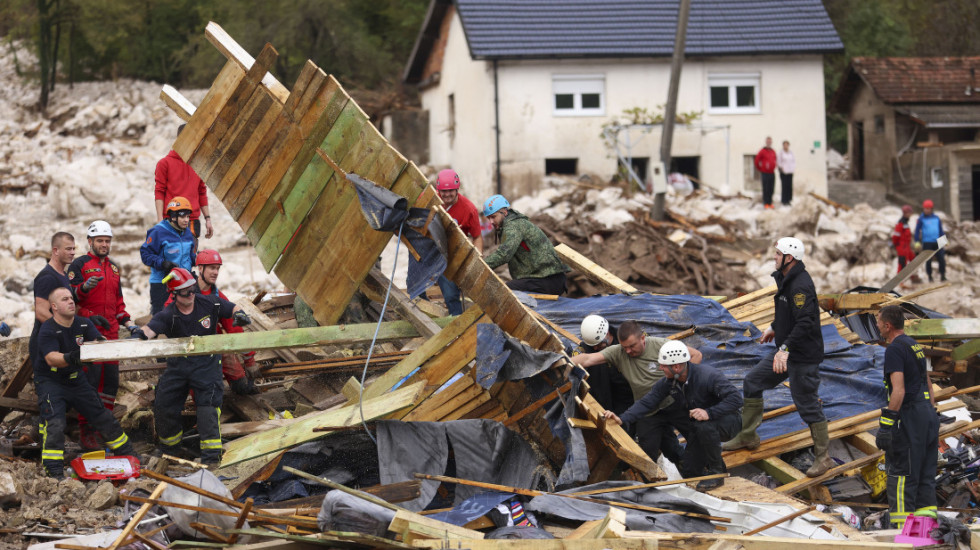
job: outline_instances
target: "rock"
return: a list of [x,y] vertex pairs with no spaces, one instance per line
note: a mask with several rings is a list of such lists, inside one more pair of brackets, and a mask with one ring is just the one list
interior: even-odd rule
[[12,506],[19,505],[21,500],[21,490],[10,472],[0,472],[0,508],[4,508]]
[[87,505],[90,509],[99,510],[105,510],[115,505],[118,499],[118,492],[113,484],[108,479],[100,482],[95,490],[87,500]]

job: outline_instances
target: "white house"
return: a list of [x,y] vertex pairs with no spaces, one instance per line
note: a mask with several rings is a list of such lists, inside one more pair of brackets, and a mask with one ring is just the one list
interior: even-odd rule
[[[679,0],[523,0],[517,3],[494,0],[433,0],[405,72],[404,80],[419,87],[423,109],[427,110],[430,164],[452,166],[460,173],[466,193],[478,201],[497,191],[513,196],[532,192],[545,173],[594,174],[606,179],[617,173],[618,157],[601,136],[604,125],[635,107],[662,114],[667,95]],[[677,113],[701,112],[700,118],[688,126],[676,126],[672,148],[673,168],[694,176],[710,187],[731,192],[759,190],[759,179],[751,160],[769,135],[778,147],[786,139],[797,157],[796,193],[811,191],[826,194],[824,81],[822,54],[841,51],[843,46],[820,0],[692,0]],[[640,177],[649,180],[653,163],[659,162],[661,127],[633,129],[619,134],[620,155],[630,158]]]

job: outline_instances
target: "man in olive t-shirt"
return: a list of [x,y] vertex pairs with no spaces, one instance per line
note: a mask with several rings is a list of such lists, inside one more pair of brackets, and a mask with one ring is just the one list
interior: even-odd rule
[[[664,375],[657,362],[661,346],[669,339],[649,337],[642,330],[637,322],[632,320],[624,323],[618,330],[620,344],[610,346],[599,352],[572,356],[572,361],[583,367],[590,367],[604,363],[618,369],[630,384],[635,401],[638,400],[652,389],[653,385]],[[665,457],[675,464],[679,463],[683,451],[671,426],[654,412],[635,423],[638,442],[640,446],[652,460],[657,460],[662,450]],[[692,363],[701,363],[702,355],[698,350],[688,347]],[[661,408],[669,408],[673,404],[665,402]]]

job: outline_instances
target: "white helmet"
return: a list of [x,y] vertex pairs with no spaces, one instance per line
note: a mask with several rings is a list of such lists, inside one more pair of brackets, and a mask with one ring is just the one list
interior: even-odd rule
[[791,237],[783,237],[778,240],[775,245],[776,250],[777,250],[783,254],[792,256],[796,261],[802,261],[804,254],[804,246],[801,240]]
[[593,314],[584,318],[580,327],[580,333],[583,340],[588,346],[595,346],[606,338],[609,330],[609,324],[607,320],[601,316]]
[[108,222],[101,220],[96,220],[90,224],[87,230],[87,237],[91,238],[99,236],[105,236],[112,237],[112,230],[110,225]]
[[686,345],[676,340],[672,340],[664,344],[659,351],[658,363],[661,365],[673,365],[690,362],[691,358],[690,353]]

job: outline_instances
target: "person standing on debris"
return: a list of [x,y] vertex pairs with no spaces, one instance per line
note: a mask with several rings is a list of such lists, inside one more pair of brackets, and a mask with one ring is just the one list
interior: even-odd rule
[[[188,199],[191,205],[190,224],[191,231],[195,237],[200,237],[201,233],[200,215],[204,216],[206,232],[204,236],[209,239],[213,236],[213,228],[209,211],[207,189],[204,182],[196,173],[175,151],[171,150],[167,156],[157,162],[155,173],[155,204],[157,220],[165,220],[164,205],[169,204],[175,197],[184,197]],[[178,137],[183,130],[186,124],[181,124],[178,128]]]
[[[938,261],[940,280],[946,282],[945,249],[940,249],[938,245],[938,239],[945,234],[941,220],[933,211],[934,204],[932,200],[926,199],[922,205],[923,212],[918,218],[914,233],[914,239],[917,249],[937,250],[935,257]],[[926,271],[929,281],[933,282],[932,267],[932,258],[926,262]]]
[[904,269],[908,262],[915,258],[915,254],[912,249],[912,233],[909,224],[910,217],[913,211],[911,205],[904,205],[902,208],[902,216],[893,229],[891,236],[891,240],[898,257],[898,272]]
[[[617,369],[626,379],[631,387],[634,401],[639,401],[666,374],[654,365],[658,360],[661,349],[671,340],[646,336],[636,321],[631,320],[623,323],[618,330],[620,344],[609,346],[599,352],[575,355],[571,358],[574,363],[586,368],[593,367],[605,363]],[[676,464],[680,461],[683,450],[666,419],[666,415],[650,414],[638,419],[633,423],[640,446],[652,460],[657,460],[662,451],[665,457]],[[691,362],[700,363],[703,355],[697,350],[686,346]],[[659,404],[658,412],[674,406],[673,400],[665,400]]]
[[[633,402],[632,390],[626,378],[616,369],[601,364],[596,366],[586,368],[590,388],[589,392],[603,408],[619,414],[625,411]],[[583,342],[574,350],[573,355],[595,353],[600,352],[610,346],[620,344],[615,335],[616,329],[602,316],[591,314],[584,318],[580,326],[580,335]]]
[[[437,190],[447,212],[454,220],[461,229],[472,241],[474,246],[482,256],[483,250],[483,239],[478,212],[474,204],[467,198],[459,193],[460,181],[458,174],[453,169],[446,169],[439,172],[437,176]],[[458,286],[444,275],[440,275],[438,282],[441,291],[447,308],[450,315],[459,315],[463,313],[463,308],[461,292]]]
[[[112,236],[112,228],[106,221],[98,220],[91,223],[87,230],[89,253],[74,259],[68,269],[68,277],[77,298],[77,313],[84,317],[99,315],[107,320],[107,328],[99,328],[99,332],[108,340],[118,340],[120,324],[125,326],[131,333],[138,328],[127,313],[121,288],[121,280],[118,266],[109,258]],[[119,385],[119,370],[118,361],[87,364],[84,369],[91,384],[97,391],[105,408],[112,412]],[[85,450],[96,450],[102,447],[84,415],[79,415],[80,443]]]
[[[183,438],[181,415],[189,390],[193,388],[197,414],[197,427],[200,438],[201,461],[206,464],[220,463],[221,453],[220,424],[219,418],[223,395],[223,385],[219,354],[166,358],[167,367],[158,382],[155,394],[154,409],[155,428],[163,449],[171,455]],[[196,292],[194,278],[188,270],[175,267],[163,281],[174,295],[174,302],[152,317],[148,323],[133,335],[138,338],[151,339],[162,333],[170,338],[211,335],[216,334],[221,319],[233,319],[233,326],[245,326],[251,323],[250,318],[235,304],[215,295],[203,295]]]
[[[247,371],[255,367],[254,350],[243,354],[244,361],[240,360],[237,353],[222,354],[221,359],[222,375],[229,385],[233,392],[239,395],[251,395],[259,393],[253,381],[248,375]],[[196,263],[200,271],[200,277],[198,281],[198,292],[205,296],[216,295],[222,299],[229,300],[217,287],[216,282],[223,262],[219,253],[215,250],[206,249],[198,251]],[[240,326],[235,326],[232,319],[221,319],[217,334],[243,333],[244,329]],[[173,301],[172,295],[165,305],[170,305]]]
[[52,250],[50,260],[34,279],[33,283],[34,291],[35,321],[29,341],[29,357],[32,363],[36,360],[37,348],[37,336],[42,324],[53,316],[47,296],[55,289],[61,287],[71,290],[71,285],[66,272],[67,267],[71,264],[75,254],[75,241],[72,234],[65,232],[57,232],[52,236],[51,241]]
[[777,157],[776,153],[772,147],[772,138],[767,136],[765,142],[765,146],[755,155],[754,164],[755,168],[760,172],[764,209],[770,209],[774,208],[772,202],[775,183],[775,172],[777,165]]
[[[678,467],[683,477],[688,478],[706,475],[726,473],[727,468],[721,454],[721,442],[734,436],[741,428],[740,418],[737,413],[742,404],[742,397],[721,371],[704,365],[692,364],[689,349],[681,342],[669,341],[660,348],[658,362],[665,375],[639,400],[620,416],[609,410],[603,411],[603,417],[617,424],[635,423],[660,408],[663,401],[669,397],[673,399],[674,405],[658,412],[668,430],[677,429],[685,438],[687,442]],[[696,490],[705,491],[719,487],[724,483],[722,478],[699,481]]]
[[882,408],[876,446],[885,452],[889,517],[893,528],[902,528],[908,515],[936,517],[937,508],[936,477],[939,440],[939,423],[924,351],[916,341],[904,333],[904,312],[899,306],[884,306],[877,316],[877,325],[883,341],[887,343],[884,360],[884,375],[888,398],[887,408]]
[[192,210],[189,201],[181,196],[173,198],[168,204],[166,211],[168,218],[161,221],[148,230],[145,242],[141,246],[140,251],[142,262],[151,268],[150,283],[151,314],[156,314],[162,310],[169,294],[166,286],[162,281],[164,277],[177,267],[190,271],[195,263],[196,253],[196,240],[188,229]]
[[780,174],[781,190],[781,203],[785,206],[790,206],[793,198],[793,176],[796,166],[795,156],[790,150],[790,143],[787,139],[782,142],[782,149],[777,154],[777,166]]
[[802,420],[808,424],[813,440],[814,463],[805,474],[810,477],[820,476],[836,464],[828,455],[829,441],[828,424],[818,393],[820,381],[819,367],[824,355],[822,331],[819,319],[820,313],[814,284],[803,263],[804,245],[798,238],[784,237],[776,241],[774,259],[776,270],[772,275],[778,288],[774,297],[774,320],[761,337],[761,343],[774,342],[775,347],[760,360],[745,377],[743,383],[744,402],[741,433],[723,445],[724,451],[745,448],[756,449],[761,443],[756,431],[763,417],[763,391],[773,388],[789,378],[791,395]]
[[59,479],[64,478],[64,436],[67,408],[72,407],[87,419],[104,438],[109,448],[117,455],[132,455],[134,450],[127,436],[111,413],[103,405],[101,399],[84,374],[80,354],[80,343],[104,339],[90,319],[76,315],[76,307],[70,288],[57,287],[48,296],[52,316],[42,324],[38,336],[38,355],[34,363],[34,382],[38,400],[42,441],[42,465],[47,475]]
[[533,293],[560,295],[566,292],[566,272],[571,270],[560,259],[551,242],[542,230],[532,223],[526,216],[511,208],[509,202],[501,195],[494,195],[485,201],[483,210],[501,236],[498,248],[484,259],[491,269],[507,263],[512,280],[505,283],[510,289]]

